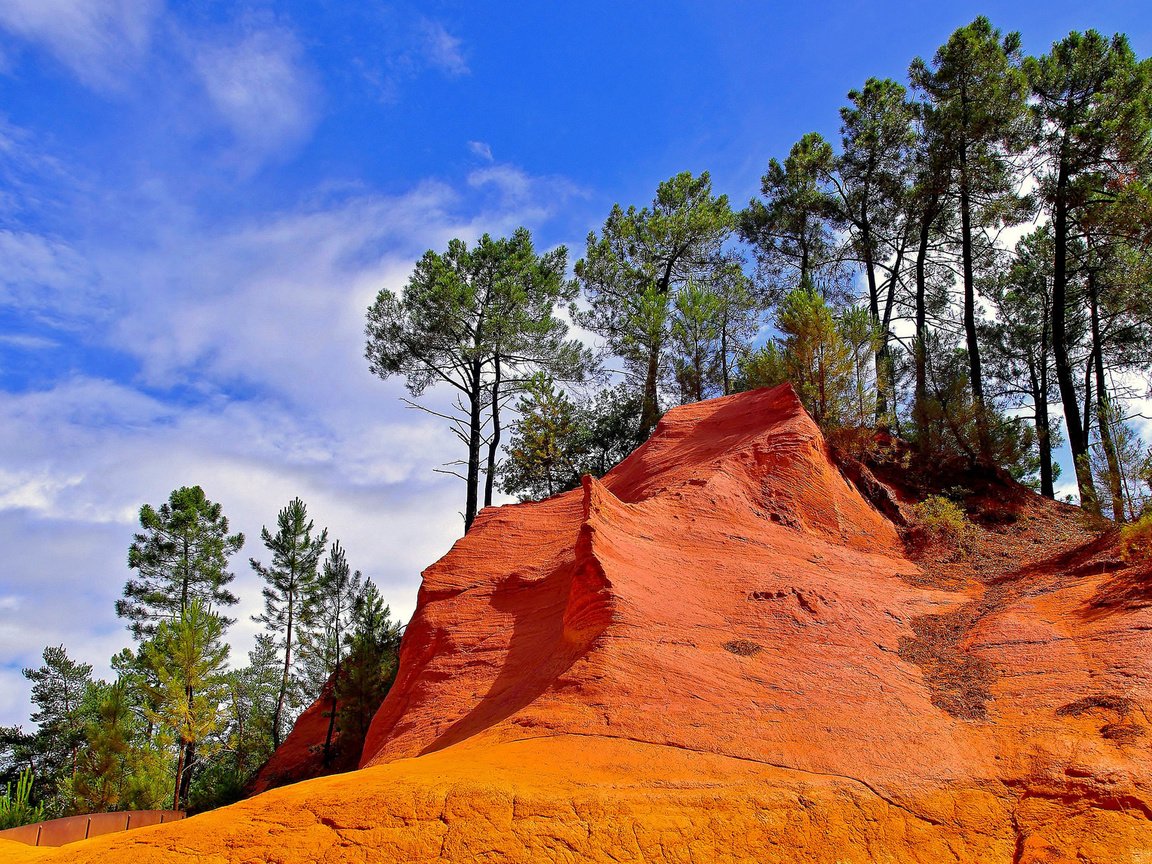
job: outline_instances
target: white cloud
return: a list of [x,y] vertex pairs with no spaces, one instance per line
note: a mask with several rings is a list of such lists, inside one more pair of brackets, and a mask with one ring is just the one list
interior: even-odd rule
[[[297,209],[225,225],[200,223],[181,202],[156,199],[146,212],[100,199],[99,207],[130,215],[110,237],[89,226],[82,239],[52,241],[68,254],[32,256],[56,282],[59,298],[74,298],[68,312],[86,327],[85,341],[137,359],[139,375],[114,381],[93,373],[68,376],[42,392],[0,393],[0,543],[10,550],[0,577],[0,658],[13,675],[0,670],[0,724],[27,722],[26,685],[17,668],[36,664],[43,646],[62,643],[105,675],[109,656],[128,642],[112,607],[129,573],[124,561],[141,503],[160,504],[174,487],[199,483],[249,541],[232,565],[242,605],[234,611],[233,660],[241,663],[258,628],[248,618],[260,609],[260,587],[247,565],[248,557],[266,558],[258,533],[295,494],[307,501],[311,515],[347,547],[351,563],[376,581],[396,614],[411,614],[420,570],[444,554],[461,532],[462,484],[431,469],[461,454],[444,423],[402,406],[403,381],[373,379],[363,358],[364,312],[380,289],[400,290],[424,249],[443,249],[451,237],[476,238],[483,230],[502,231],[554,211],[570,184],[558,178],[535,178],[515,169],[470,180],[457,188],[440,181],[421,182],[405,194],[319,199]],[[433,390],[426,395],[434,407],[445,408],[449,394]],[[48,266],[58,258],[85,262],[83,267]]]
[[469,141],[468,144],[469,149],[473,154],[486,161],[493,162],[493,155],[490,145],[481,141]]
[[303,61],[301,45],[291,32],[280,28],[251,30],[233,41],[205,42],[193,48],[193,63],[211,103],[244,149],[257,158],[281,151],[291,151],[310,134],[317,120],[319,88]]
[[124,77],[149,50],[155,24],[163,9],[162,0],[0,0],[0,26],[20,37],[43,46],[72,71],[87,86],[102,90],[115,90],[122,86]]
[[[563,177],[531,175],[519,167],[504,163],[498,163],[473,170],[467,177],[469,187],[492,195],[491,208],[523,216],[522,222],[540,222],[554,215],[573,199],[587,197],[588,193],[580,187]],[[493,233],[510,231],[517,226],[506,223],[492,226]]]
[[0,229],[0,259],[5,262],[0,274],[0,306],[17,306],[26,312],[35,311],[39,316],[57,319],[67,319],[80,312],[90,313],[97,298],[92,276],[83,257],[70,245],[59,239],[26,232]]
[[470,74],[462,40],[452,35],[443,24],[422,16],[413,16],[402,13],[396,16],[385,15],[373,18],[378,29],[373,40],[378,50],[373,53],[353,56],[350,62],[374,89],[381,100],[388,103],[396,102],[402,97],[406,84],[431,70],[452,79]]
[[426,19],[421,22],[418,32],[420,41],[419,51],[429,65],[453,77],[469,74],[470,70],[462,51],[462,40],[451,35],[441,23]]

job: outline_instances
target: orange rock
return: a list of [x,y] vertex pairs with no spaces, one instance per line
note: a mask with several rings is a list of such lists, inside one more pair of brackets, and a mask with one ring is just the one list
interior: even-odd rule
[[447,556],[425,572],[416,612],[406,631],[397,681],[371,726],[359,772],[299,783],[175,825],[90,841],[56,851],[0,849],[12,861],[540,861],[975,862],[1140,861],[1152,847],[1152,749],[1146,714],[1152,682],[1152,583],[1146,568],[1126,565],[1076,510],[1006,486],[1016,509],[985,527],[974,562],[945,565],[908,559],[896,529],[847,482],[789,387],[785,386],[686,406],[669,412],[650,441],[601,480],[540,503],[487,509]]

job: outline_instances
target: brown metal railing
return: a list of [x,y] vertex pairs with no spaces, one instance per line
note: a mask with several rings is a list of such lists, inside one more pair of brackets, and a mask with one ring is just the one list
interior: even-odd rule
[[0,838],[36,846],[55,847],[101,835],[181,820],[186,814],[180,811],[151,810],[91,814],[61,818],[0,831]]

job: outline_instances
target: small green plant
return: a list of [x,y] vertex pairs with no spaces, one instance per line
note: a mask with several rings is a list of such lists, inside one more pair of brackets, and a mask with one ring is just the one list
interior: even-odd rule
[[32,784],[32,771],[29,767],[18,777],[14,794],[10,783],[6,785],[4,794],[0,796],[0,830],[43,821],[45,814],[43,804],[31,805],[30,800]]
[[946,497],[933,494],[913,507],[915,523],[933,539],[940,543],[953,546],[961,556],[966,556],[970,551],[975,538],[975,528],[967,518],[964,511],[958,504]]
[[1121,530],[1120,547],[1121,554],[1124,560],[1129,560],[1135,557],[1140,558],[1152,555],[1152,512],[1143,514],[1137,521],[1124,526]]

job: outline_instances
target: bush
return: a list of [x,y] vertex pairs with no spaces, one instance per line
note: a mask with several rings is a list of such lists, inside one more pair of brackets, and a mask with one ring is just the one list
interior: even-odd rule
[[22,773],[17,781],[14,794],[10,783],[6,786],[4,794],[0,796],[0,830],[43,821],[45,817],[44,804],[31,805],[30,798],[32,783],[32,772],[30,768]]
[[1121,530],[1120,551],[1124,560],[1128,560],[1133,557],[1147,557],[1152,551],[1152,512],[1147,512],[1136,521],[1124,526]]
[[915,524],[935,541],[947,545],[952,545],[961,556],[966,556],[970,551],[975,538],[975,530],[964,511],[958,504],[944,496],[932,495],[915,505],[913,509]]

